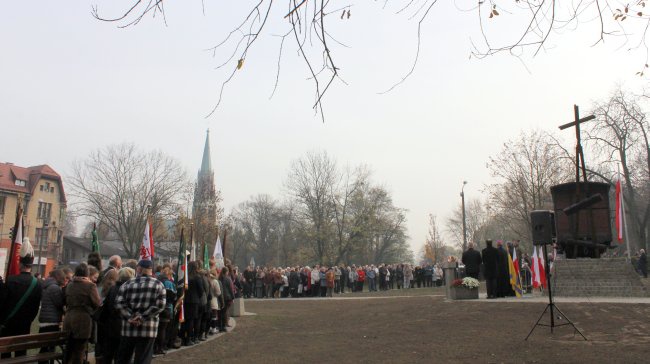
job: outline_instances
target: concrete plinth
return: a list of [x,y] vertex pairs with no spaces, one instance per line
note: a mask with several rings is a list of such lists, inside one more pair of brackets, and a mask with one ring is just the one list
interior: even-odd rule
[[445,283],[445,290],[447,299],[452,299],[451,295],[451,289],[452,283],[455,278],[456,274],[456,270],[458,265],[455,261],[454,263],[446,263],[443,267]]
[[231,305],[229,311],[230,316],[234,317],[238,317],[242,316],[246,314],[244,302],[244,299],[240,298],[236,298]]

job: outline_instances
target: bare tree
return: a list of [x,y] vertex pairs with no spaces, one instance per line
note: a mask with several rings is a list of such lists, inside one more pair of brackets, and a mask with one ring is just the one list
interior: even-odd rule
[[571,180],[572,167],[569,161],[563,157],[563,151],[557,147],[553,138],[544,132],[539,131],[521,132],[518,138],[506,142],[499,153],[489,159],[487,166],[495,182],[486,187],[489,197],[489,204],[491,213],[499,224],[503,226],[506,236],[526,242],[532,238],[532,228],[530,220],[530,211],[544,209],[552,209],[551,186]]
[[363,167],[341,171],[334,160],[330,159],[326,153],[309,153],[307,156],[294,162],[291,167],[286,185],[290,197],[294,201],[292,239],[302,238],[305,246],[310,250],[310,260],[318,263],[337,264],[341,262],[372,263],[402,259],[412,259],[412,255],[407,246],[404,210],[394,206],[391,195],[385,188],[371,184],[368,169]]
[[613,185],[618,178],[619,170],[621,174],[629,218],[628,228],[631,229],[632,246],[641,247],[648,247],[648,228],[650,221],[650,206],[648,193],[650,189],[650,123],[641,107],[645,98],[632,95],[619,88],[611,96],[608,100],[594,104],[593,114],[598,118],[586,128],[586,143],[593,154],[594,166],[590,171],[599,178]]
[[148,152],[141,151],[132,144],[120,144],[106,147],[92,152],[86,159],[75,162],[72,167],[72,174],[67,178],[72,189],[72,195],[80,201],[79,213],[105,223],[119,238],[123,242],[125,251],[129,257],[137,256],[148,213],[155,218],[171,218],[176,210],[178,199],[184,185],[187,181],[186,175],[180,163],[158,151]]
[[340,175],[338,184],[332,186],[331,194],[335,227],[334,249],[335,253],[334,263],[337,264],[345,260],[349,255],[352,250],[354,242],[359,236],[359,225],[361,221],[358,215],[359,210],[355,208],[355,197],[359,196],[359,191],[368,185],[370,173],[365,167],[360,167],[352,170],[348,167],[345,172]]
[[332,187],[340,178],[336,163],[324,152],[319,153],[313,152],[307,154],[306,157],[294,161],[291,166],[286,183],[286,187],[290,195],[297,203],[297,218],[308,224],[309,228],[307,232],[309,245],[313,251],[316,262],[321,263],[331,260],[331,237],[333,230],[333,215],[334,209],[331,196]]
[[424,247],[425,254],[425,258],[429,259],[433,263],[442,263],[445,257],[446,247],[439,227],[437,222],[437,218],[434,214],[429,214],[429,220],[428,231]]
[[[489,213],[484,203],[478,199],[470,199],[466,204],[466,228],[469,241],[474,242],[478,248],[481,246],[481,241],[485,240],[487,231],[486,226],[489,220]],[[446,221],[446,232],[450,234],[457,248],[462,251],[463,241],[463,232],[462,205],[459,204]]]

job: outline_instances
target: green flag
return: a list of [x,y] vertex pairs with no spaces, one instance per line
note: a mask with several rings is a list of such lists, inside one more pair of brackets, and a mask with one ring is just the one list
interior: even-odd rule
[[203,263],[205,271],[210,269],[209,264],[209,263],[208,245],[203,243],[203,257],[204,262]]
[[184,230],[182,227],[181,232],[179,245],[179,249],[177,265],[176,277],[177,285],[184,280],[184,276],[185,252],[186,249],[184,241]]
[[94,252],[100,253],[100,249],[99,245],[97,232],[96,229],[96,223],[94,223],[93,226],[92,236],[91,247],[91,251]]

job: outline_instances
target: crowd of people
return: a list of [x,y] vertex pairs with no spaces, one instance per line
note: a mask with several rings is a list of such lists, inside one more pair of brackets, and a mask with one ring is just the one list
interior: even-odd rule
[[[66,267],[52,270],[44,281],[32,271],[34,255],[27,240],[21,249],[20,274],[9,276],[4,282],[0,276],[0,336],[29,335],[33,321],[38,317],[39,333],[65,331],[68,335],[65,363],[85,363],[89,343],[94,343],[94,355],[97,363],[149,363],[155,354],[164,354],[168,349],[194,345],[219,332],[226,332],[229,322],[228,311],[235,298],[329,297],[350,292],[379,291],[439,286],[443,284],[443,270],[437,265],[386,264],[355,266],[301,266],[281,268],[257,267],[249,266],[242,273],[227,260],[220,270],[213,258],[205,266],[201,260],[190,261],[184,269],[178,270],[176,265],[166,264],[155,267],[151,260],[128,260],[123,262],[120,256],[110,256],[107,267],[103,267],[100,253],[90,253],[86,262],[82,262],[72,269]],[[54,351],[54,347],[43,347],[42,352]],[[15,351],[14,356],[26,355],[26,351]],[[177,276],[187,271],[187,278]],[[2,358],[10,357],[11,353],[4,353]]]
[[235,286],[239,288],[244,298],[328,297],[349,292],[362,292],[365,288],[368,292],[389,290],[393,289],[430,287],[442,285],[443,273],[441,268],[437,265],[413,266],[409,264],[372,264],[374,265],[352,266],[339,265],[329,266],[314,265],[314,267],[306,266],[268,268],[248,266],[241,275],[235,271]]
[[[22,253],[29,250],[24,242],[20,259],[20,274],[8,276],[5,281],[0,276],[0,337],[30,334],[32,324],[38,315],[38,333],[65,331],[68,335],[65,363],[85,363],[89,343],[94,343],[96,363],[150,363],[154,354],[164,354],[168,348],[193,345],[218,332],[226,332],[229,323],[228,309],[239,290],[234,283],[240,281],[236,272],[227,261],[225,266],[218,270],[213,260],[205,267],[201,261],[188,262],[187,270],[187,284],[176,276],[176,267],[169,264],[154,267],[152,260],[130,260],[123,262],[120,256],[110,257],[108,267],[103,268],[100,254],[91,252],[86,262],[79,263],[74,269],[64,268],[52,270],[46,279],[41,280],[32,274],[33,254]],[[13,356],[25,356],[26,351],[15,351]],[[53,347],[43,347],[40,352],[54,351]],[[11,353],[2,353],[2,359],[11,357]]]

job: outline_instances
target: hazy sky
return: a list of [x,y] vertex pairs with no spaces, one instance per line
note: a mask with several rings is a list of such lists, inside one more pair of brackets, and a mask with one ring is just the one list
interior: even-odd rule
[[[325,150],[343,165],[367,164],[374,172],[374,180],[392,191],[395,205],[408,209],[408,227],[412,248],[417,251],[426,237],[428,214],[434,212],[442,223],[459,201],[462,181],[467,179],[466,198],[480,198],[483,186],[491,181],[485,162],[509,139],[530,128],[553,130],[560,124],[571,121],[573,103],[580,105],[585,115],[593,101],[606,98],[618,83],[637,91],[646,83],[634,75],[646,58],[611,39],[605,45],[589,46],[596,41],[595,23],[582,24],[577,30],[550,36],[547,49],[532,57],[517,58],[504,54],[478,60],[469,57],[472,42],[481,41],[475,12],[460,12],[450,1],[437,4],[423,26],[421,55],[414,75],[389,94],[377,94],[392,85],[410,68],[416,45],[416,23],[394,13],[398,7],[381,9],[382,2],[358,1],[347,21],[332,16],[330,32],[350,48],[334,47],[336,60],[347,85],[337,82],[324,99],[326,123],[312,113],[313,84],[308,81],[308,71],[291,42],[286,44],[278,89],[274,97],[269,99],[275,79],[279,39],[271,35],[286,32],[282,11],[272,14],[271,32],[262,36],[225,92],[222,104],[210,119],[204,118],[214,105],[227,69],[214,69],[229,56],[225,49],[214,58],[205,50],[220,42],[242,17],[251,1],[205,1],[205,16],[200,1],[169,2],[166,6],[166,27],[161,18],[146,18],[138,26],[119,30],[114,23],[99,22],[91,17],[91,5],[98,5],[101,15],[116,15],[131,2],[83,1],[66,2],[0,0],[0,118],[1,126],[0,160],[26,166],[47,163],[65,177],[73,160],[84,157],[95,148],[126,141],[136,143],[145,149],[159,149],[181,160],[192,177],[199,168],[206,127],[211,129],[213,165],[218,189],[222,191],[226,210],[260,192],[281,198],[289,164],[309,151]],[[507,13],[497,20],[507,25]],[[506,29],[501,36],[511,36],[514,31]]]

